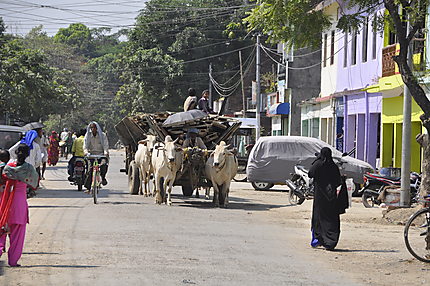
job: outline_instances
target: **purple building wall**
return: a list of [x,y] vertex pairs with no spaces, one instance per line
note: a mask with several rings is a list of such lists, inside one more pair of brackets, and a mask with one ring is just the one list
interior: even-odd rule
[[[383,36],[380,32],[373,33],[373,15],[368,17],[367,38],[367,55],[366,59],[363,59],[363,40],[365,41],[364,33],[365,35],[365,28],[359,29],[357,34],[356,49],[356,64],[352,64],[352,33],[347,33],[347,36],[342,32],[336,33],[338,36],[338,62],[338,67],[336,87],[336,92],[342,92],[347,90],[351,91],[352,90],[362,89],[370,85],[377,84],[382,74],[382,58]],[[345,14],[356,11],[347,10],[347,7],[342,7],[342,10]],[[347,40],[346,59],[346,67],[345,64],[345,39]]]
[[[356,147],[355,157],[366,161],[375,167],[378,154],[380,116],[382,108],[382,95],[379,93],[368,93],[364,88],[378,83],[378,80],[382,73],[382,58],[383,36],[379,33],[374,34],[372,24],[373,15],[368,19],[367,36],[367,41],[364,35],[367,28],[362,27],[357,33],[356,44],[355,65],[352,58],[353,47],[353,33],[344,34],[340,32],[337,40],[339,41],[338,50],[338,68],[336,86],[336,95],[343,96],[344,108],[344,151],[348,152]],[[366,47],[362,44],[368,41]],[[352,11],[344,11],[347,13]],[[367,49],[367,53],[363,52]]]

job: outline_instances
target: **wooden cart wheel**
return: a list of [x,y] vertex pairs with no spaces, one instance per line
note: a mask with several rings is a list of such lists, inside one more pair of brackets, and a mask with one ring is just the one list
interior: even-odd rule
[[187,197],[191,197],[193,193],[194,190],[192,184],[188,183],[184,183],[183,185],[182,183],[182,191],[183,195]]
[[136,161],[131,161],[130,164],[128,171],[129,192],[132,195],[137,195],[139,192],[140,182],[139,169],[135,162]]

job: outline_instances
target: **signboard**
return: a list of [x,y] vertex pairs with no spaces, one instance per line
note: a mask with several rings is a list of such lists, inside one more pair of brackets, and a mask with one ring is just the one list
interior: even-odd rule
[[285,80],[281,80],[279,81],[278,82],[278,86],[279,98],[279,102],[281,103],[286,102],[285,99]]
[[256,81],[252,81],[252,104],[254,104],[254,106],[257,102],[257,85]]

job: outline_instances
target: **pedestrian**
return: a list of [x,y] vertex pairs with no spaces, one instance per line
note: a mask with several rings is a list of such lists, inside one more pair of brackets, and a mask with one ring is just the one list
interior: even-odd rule
[[208,90],[204,90],[202,93],[202,97],[199,99],[198,104],[198,109],[202,110],[203,111],[208,114],[212,114],[214,113],[212,109],[210,108],[209,103],[209,92]]
[[42,150],[42,161],[41,176],[41,180],[45,180],[44,174],[45,174],[47,162],[48,162],[48,150],[50,143],[49,145],[49,140],[44,131],[42,133],[41,142],[40,146]]
[[[8,264],[12,267],[17,267],[21,265],[18,262],[22,254],[24,243],[26,229],[26,225],[29,221],[27,198],[26,190],[28,185],[34,188],[38,185],[38,174],[33,166],[26,162],[26,158],[30,155],[30,147],[24,143],[20,143],[15,152],[17,159],[12,161],[5,166],[3,179],[6,179],[6,187],[3,193],[0,206],[0,249],[4,249],[6,242],[6,235],[9,235]],[[0,257],[2,253],[0,250]]]
[[60,134],[60,144],[59,142],[60,150],[60,156],[64,156],[65,158],[66,150],[66,143],[68,136],[68,129],[66,128],[64,128],[62,132]]
[[184,107],[183,107],[185,112],[196,108],[197,103],[197,99],[196,92],[194,88],[189,88],[188,91],[188,96],[184,103]]
[[68,155],[72,153],[71,151],[73,143],[73,139],[72,135],[73,136],[71,131],[69,131],[65,141],[65,158],[67,161]]
[[42,154],[41,149],[38,143],[37,142],[37,138],[38,140],[39,136],[38,132],[34,130],[31,130],[26,133],[24,137],[8,150],[12,159],[17,159],[16,152],[17,149],[20,143],[23,143],[29,146],[30,150],[30,153],[26,160],[26,162],[31,164],[34,168],[38,168],[41,166],[42,160]]
[[321,150],[316,159],[313,163],[309,171],[309,177],[314,179],[314,191],[315,193],[313,202],[312,223],[311,229],[312,233],[312,239],[311,246],[313,247],[322,246],[328,250],[333,250],[336,246],[338,242],[340,234],[340,215],[337,198],[337,188],[341,183],[341,177],[339,169],[333,160],[332,156],[332,152],[330,148],[324,146]]
[[51,135],[49,138],[48,158],[48,165],[50,166],[54,166],[57,164],[59,157],[59,140],[57,132],[53,131],[52,131]]

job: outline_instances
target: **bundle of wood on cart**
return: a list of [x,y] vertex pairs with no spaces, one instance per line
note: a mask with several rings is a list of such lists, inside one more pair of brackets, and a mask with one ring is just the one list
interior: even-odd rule
[[165,124],[167,118],[176,114],[169,112],[161,112],[152,114],[142,114],[126,117],[115,126],[115,128],[122,142],[126,146],[137,147],[137,143],[141,140],[145,139],[148,134],[156,136],[158,140],[163,141],[168,134],[174,139],[178,139],[177,143],[181,146],[185,139],[187,131],[192,128],[198,129],[198,135],[204,142],[208,149],[213,149],[219,142],[223,141],[228,142],[240,125],[240,122],[231,117],[212,115],[206,115],[203,117],[190,119],[185,121],[175,122],[169,124]]

